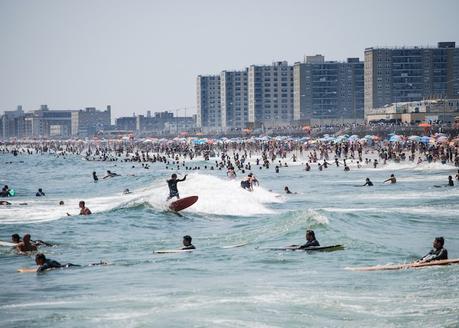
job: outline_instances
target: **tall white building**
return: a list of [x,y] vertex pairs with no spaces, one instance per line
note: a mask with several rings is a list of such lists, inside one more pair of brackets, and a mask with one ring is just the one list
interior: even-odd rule
[[248,121],[256,126],[261,125],[268,127],[287,125],[300,118],[294,116],[293,90],[294,90],[293,81],[293,67],[288,65],[286,61],[281,62],[274,62],[272,65],[260,66],[253,65],[249,67],[248,74]]
[[222,122],[221,114],[220,91],[220,75],[215,75],[203,76],[199,75],[197,78],[197,128],[221,128]]
[[223,129],[240,128],[246,128],[248,121],[248,70],[246,69],[242,71],[224,71],[220,74],[221,108],[221,125]]

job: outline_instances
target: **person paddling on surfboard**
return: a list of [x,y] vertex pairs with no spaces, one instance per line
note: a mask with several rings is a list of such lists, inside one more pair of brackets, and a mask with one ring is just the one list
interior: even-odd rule
[[183,238],[183,246],[185,246],[180,249],[184,250],[195,249],[195,247],[192,243],[192,237],[188,235],[185,235]]
[[288,247],[292,248],[301,249],[306,249],[310,247],[316,247],[320,246],[319,242],[316,239],[315,234],[313,230],[307,230],[306,233],[305,237],[306,239],[306,243],[302,245],[291,245]]
[[170,193],[167,199],[168,202],[172,197],[177,197],[177,199],[180,199],[179,192],[178,193],[177,183],[180,182],[185,181],[187,176],[186,174],[183,179],[177,179],[177,175],[175,173],[171,175],[171,179],[167,180],[168,185],[169,189],[169,193]]
[[447,260],[448,258],[448,254],[447,250],[443,247],[444,245],[444,238],[442,237],[436,237],[433,242],[433,247],[431,251],[423,257],[416,262],[428,262],[440,260]]

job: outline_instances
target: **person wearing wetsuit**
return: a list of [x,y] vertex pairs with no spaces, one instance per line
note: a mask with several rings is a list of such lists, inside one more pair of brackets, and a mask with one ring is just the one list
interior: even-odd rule
[[45,194],[42,190],[42,188],[39,188],[37,194],[36,192],[36,197],[46,196],[45,195]]
[[305,249],[311,247],[315,247],[320,246],[319,242],[316,239],[315,234],[313,230],[307,230],[306,233],[306,240],[307,242],[299,247],[299,249]]
[[188,235],[185,235],[183,238],[183,247],[180,249],[184,250],[195,249],[195,247],[192,243],[192,237]]
[[454,184],[452,176],[450,175],[448,178],[448,186],[454,186]]
[[434,239],[433,243],[433,247],[431,251],[420,259],[419,258],[418,262],[428,262],[440,260],[444,260],[448,259],[448,254],[447,250],[443,247],[444,245],[444,238],[442,237],[438,237]]
[[180,199],[179,192],[178,193],[177,183],[180,182],[185,181],[187,176],[186,174],[183,179],[177,179],[177,175],[175,173],[171,175],[171,179],[167,180],[168,185],[169,189],[169,193],[170,193],[167,199],[167,201],[174,197],[177,197],[177,199]]
[[56,261],[55,260],[47,259],[43,253],[38,253],[37,255],[36,253],[35,261],[38,266],[37,271],[38,272],[43,272],[50,269],[62,268],[66,268],[74,266],[76,267],[81,265],[77,265],[70,263],[68,263],[63,265]]
[[98,178],[95,171],[94,170],[92,174],[94,182],[97,182],[98,180]]
[[373,186],[373,184],[368,177],[367,179],[366,177],[366,181],[364,185],[362,186]]

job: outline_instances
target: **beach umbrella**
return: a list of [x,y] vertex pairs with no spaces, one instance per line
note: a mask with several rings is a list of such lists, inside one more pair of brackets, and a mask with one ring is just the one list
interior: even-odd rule
[[421,123],[417,126],[424,128],[429,128],[432,126],[428,123]]
[[392,135],[389,140],[389,142],[399,142],[401,139],[401,137],[397,135]]
[[409,137],[408,140],[413,141],[417,141],[417,142],[421,140],[421,137],[419,136],[413,135]]
[[422,136],[420,140],[422,143],[429,143],[430,139],[430,137],[428,136]]

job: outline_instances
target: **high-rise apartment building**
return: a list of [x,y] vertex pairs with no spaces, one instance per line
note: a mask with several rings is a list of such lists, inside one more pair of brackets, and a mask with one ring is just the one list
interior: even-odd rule
[[222,122],[221,113],[220,90],[220,75],[211,75],[209,76],[197,76],[197,127],[202,128],[221,128]]
[[248,122],[257,125],[261,124],[267,127],[271,127],[285,125],[290,123],[298,117],[294,117],[293,104],[293,67],[288,65],[286,61],[281,62],[274,62],[272,65],[262,66],[251,65],[248,70]]
[[224,71],[220,73],[221,109],[221,125],[223,129],[236,128],[243,128],[247,126],[248,120],[248,70],[246,69],[242,71]]
[[364,70],[365,88],[365,111],[384,106],[392,103],[418,101],[423,99],[438,98],[447,98],[452,99],[459,98],[459,48],[456,48],[455,42],[439,42],[437,48],[412,47],[392,48],[365,48],[365,66]]
[[305,56],[304,63],[295,63],[294,68],[294,117],[303,121],[314,122],[322,122],[340,120],[352,120],[363,119],[364,101],[364,63],[357,58],[348,58],[346,62],[328,61],[321,55]]

